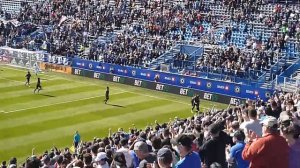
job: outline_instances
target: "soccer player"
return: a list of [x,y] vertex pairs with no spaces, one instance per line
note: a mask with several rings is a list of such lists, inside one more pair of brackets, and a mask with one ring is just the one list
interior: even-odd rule
[[193,96],[191,101],[192,105],[191,113],[192,111],[192,114],[195,107],[196,107],[197,112],[199,112],[200,108],[199,109],[200,103],[200,99],[199,95],[194,95],[196,96]]
[[41,89],[42,91],[41,81],[40,83],[40,78],[38,78],[37,84],[35,89],[34,92],[35,94],[36,90],[38,90],[38,94]]
[[106,99],[104,101],[106,105],[107,103],[107,102],[109,99],[109,87],[107,87],[105,95]]
[[29,86],[30,88],[30,81],[31,75],[30,71],[28,71],[25,77],[26,77],[26,81],[25,86]]

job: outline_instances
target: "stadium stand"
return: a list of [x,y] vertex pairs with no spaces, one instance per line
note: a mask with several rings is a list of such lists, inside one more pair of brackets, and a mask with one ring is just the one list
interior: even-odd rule
[[[236,1],[230,0],[220,1],[214,0],[210,1],[206,0],[197,1],[165,0],[150,1],[144,0],[113,0],[101,1],[83,0],[56,1],[46,1],[32,5],[28,3],[21,4],[21,12],[1,21],[0,45],[15,48],[24,48],[35,51],[43,50],[49,54],[66,56],[64,63],[70,58],[90,59],[94,61],[157,70],[161,70],[161,64],[170,65],[169,72],[218,80],[240,83],[259,83],[261,88],[268,88],[276,83],[276,91],[268,101],[256,100],[249,100],[244,104],[219,111],[213,110],[185,119],[176,119],[167,123],[158,123],[143,130],[136,128],[126,131],[121,128],[107,137],[95,139],[89,142],[81,142],[77,148],[61,150],[54,148],[39,156],[30,156],[21,167],[152,167],[163,167],[167,165],[159,154],[162,147],[172,150],[171,162],[173,167],[193,168],[186,161],[202,163],[202,167],[211,167],[218,164],[222,167],[262,167],[295,168],[300,167],[299,157],[300,141],[300,97],[299,90],[300,68],[300,46],[299,1],[272,1]],[[19,0],[7,8],[7,2],[2,0],[2,10],[10,12],[20,8]],[[8,165],[13,168],[18,165],[14,157]],[[268,148],[269,138],[276,144],[276,148]],[[264,146],[259,151],[256,146]],[[188,158],[191,154],[197,156]]]

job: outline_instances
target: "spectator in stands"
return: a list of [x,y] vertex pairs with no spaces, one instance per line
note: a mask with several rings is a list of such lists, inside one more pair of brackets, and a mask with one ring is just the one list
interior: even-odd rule
[[252,131],[259,137],[263,136],[262,135],[262,127],[259,120],[257,118],[257,111],[254,109],[252,109],[248,111],[248,114],[250,121],[246,122],[245,125],[244,133],[246,134],[248,131]]
[[281,116],[280,130],[282,135],[286,140],[290,148],[289,159],[289,168],[296,168],[300,167],[300,162],[299,158],[300,154],[300,137],[299,139],[300,131],[300,126],[295,124],[290,118],[289,116]]
[[1,166],[1,168],[7,168],[6,163],[6,161],[2,161]]
[[266,167],[279,168],[288,167],[289,149],[288,145],[284,138],[280,136],[278,132],[278,128],[277,119],[271,116],[267,116],[265,120],[262,121],[263,129],[263,134],[262,138],[258,138],[258,137],[253,131],[249,131],[247,135],[247,143],[244,149],[242,155],[242,159],[250,161],[250,168],[262,167]]
[[226,145],[232,144],[232,140],[231,137],[224,132],[221,127],[221,123],[212,123],[208,128],[210,136],[208,136],[206,142],[200,147],[199,152],[205,165],[208,167],[213,163],[216,162],[222,165],[222,167],[226,167],[227,166],[226,161],[226,157],[225,151]]
[[249,121],[250,121],[249,116],[248,117],[249,110],[245,108],[246,109],[243,109],[239,115],[239,121],[241,122],[240,127],[240,129],[244,130],[245,128],[246,123]]
[[126,164],[128,168],[132,167],[133,165],[133,159],[130,154],[130,151],[128,145],[128,139],[124,138],[120,140],[120,142],[121,148],[116,151],[117,152],[122,152],[124,155],[126,160]]
[[177,149],[181,159],[180,160],[175,166],[177,168],[187,168],[185,167],[193,168],[197,168],[201,167],[201,160],[200,156],[196,152],[192,151],[192,146],[193,142],[191,138],[187,135],[183,134],[181,134],[176,137],[176,138],[171,140],[174,146],[175,145]]
[[44,155],[44,156],[41,161],[42,161],[43,166],[41,167],[44,168],[50,168],[50,159],[49,155]]
[[278,102],[277,102],[274,100],[270,100],[270,102],[271,103],[267,104],[266,113],[268,116],[272,116],[276,118],[279,118],[279,116],[281,112],[281,104],[278,97],[276,95],[275,99],[276,98]]
[[83,156],[84,168],[93,168],[92,162],[92,158],[91,154],[87,153],[86,152]]
[[161,147],[162,149],[162,143],[160,138],[156,136],[155,136],[151,139],[151,143],[154,150],[155,151],[153,151],[156,155],[158,151]]
[[126,166],[127,165],[124,153],[120,152],[118,152],[114,154],[114,158],[110,168],[131,168]]
[[150,163],[154,163],[155,160],[156,162],[156,157],[154,153],[150,153],[148,147],[148,146],[145,142],[141,141],[139,141],[134,144],[134,151],[139,159],[140,161],[140,162],[138,167],[141,168],[146,168],[147,164]]
[[249,162],[244,160],[243,161],[242,154],[243,150],[245,146],[245,141],[244,143],[245,137],[245,135],[243,131],[241,130],[239,130],[235,132],[233,136],[233,142],[236,144],[230,148],[229,157],[228,163],[234,167],[234,165],[239,168],[248,168],[249,166]]
[[11,158],[9,162],[9,166],[7,167],[12,168],[17,168],[17,160],[14,156],[13,158]]
[[32,157],[31,157],[28,159],[27,160],[25,164],[25,168],[39,168],[41,163],[39,159],[34,156]]
[[167,148],[161,148],[157,153],[157,161],[160,168],[172,168],[171,164],[173,163],[173,155],[171,150]]
[[105,152],[99,152],[97,155],[97,156],[95,160],[96,164],[96,168],[109,168],[109,165],[107,161],[107,156]]

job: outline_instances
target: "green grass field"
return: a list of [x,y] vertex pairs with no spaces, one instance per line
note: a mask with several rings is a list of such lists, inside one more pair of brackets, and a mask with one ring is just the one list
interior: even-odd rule
[[[126,130],[134,124],[139,128],[143,128],[157,120],[160,122],[167,122],[170,118],[179,117],[188,117],[192,115],[190,112],[190,98],[186,97],[119,84],[103,81],[75,76],[48,72],[40,75],[43,88],[39,95],[33,93],[37,78],[33,76],[31,87],[24,86],[25,80],[26,70],[22,69],[18,69],[2,65],[0,73],[0,160],[7,160],[13,156],[17,157],[19,163],[23,162],[27,156],[30,156],[32,148],[36,148],[36,153],[40,154],[54,145],[60,148],[71,146],[74,132],[78,130],[81,135],[83,141],[92,140],[93,137],[100,137],[107,136],[109,127],[115,132],[120,126]],[[108,106],[103,103],[106,85],[110,87],[110,100]],[[201,101],[201,110],[212,107],[213,102]],[[218,109],[227,107],[225,105],[214,103]]]

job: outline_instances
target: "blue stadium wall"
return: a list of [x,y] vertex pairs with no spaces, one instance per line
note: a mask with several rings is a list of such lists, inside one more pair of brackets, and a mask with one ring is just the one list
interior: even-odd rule
[[[255,99],[260,98],[264,100],[267,100],[273,92],[273,90],[258,88],[251,86],[234,83],[213,80],[181,75],[155,71],[147,69],[143,69],[98,62],[94,62],[86,60],[78,59],[73,59],[72,66],[72,74],[82,76],[104,80],[150,89],[162,91],[176,94],[188,96],[192,96],[195,94],[199,94],[202,99],[223,103],[230,104],[238,104],[242,103],[245,99]],[[156,82],[155,77],[160,77]]]

